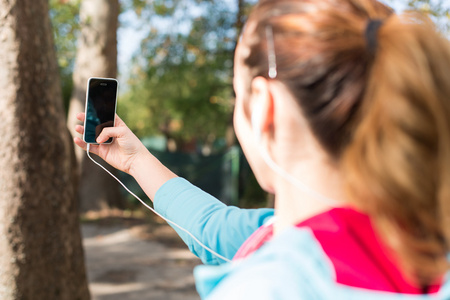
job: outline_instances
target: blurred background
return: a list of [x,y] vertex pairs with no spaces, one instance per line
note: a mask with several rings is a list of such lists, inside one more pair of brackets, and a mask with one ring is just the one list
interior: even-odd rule
[[[233,96],[233,58],[236,42],[255,0],[20,0],[0,4],[0,16],[9,21],[0,21],[0,70],[0,83],[4,92],[0,101],[0,117],[4,131],[12,134],[0,146],[1,179],[0,186],[2,223],[0,227],[0,299],[198,299],[191,271],[199,262],[186,248],[169,226],[147,211],[106,173],[87,159],[84,152],[75,148],[63,126],[74,134],[75,114],[83,110],[88,77],[113,77],[119,79],[118,114],[151,152],[173,171],[227,204],[246,208],[273,207],[273,198],[260,189],[243,155],[232,128]],[[384,0],[397,10],[418,9],[428,14],[446,37],[450,32],[450,3],[446,0]],[[112,170],[141,198],[151,203],[133,179],[128,175]],[[31,77],[40,79],[32,87],[23,83]],[[45,131],[40,124],[59,129]],[[40,152],[35,145],[51,150]],[[61,173],[48,171],[61,168]],[[46,63],[39,63],[45,55]],[[31,153],[29,159],[22,153]]]

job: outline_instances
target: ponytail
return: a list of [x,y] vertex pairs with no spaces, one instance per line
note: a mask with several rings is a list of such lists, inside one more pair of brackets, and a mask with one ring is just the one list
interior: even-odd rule
[[355,204],[370,215],[382,238],[386,240],[409,275],[421,285],[430,285],[448,269],[447,255],[450,240],[450,43],[437,32],[430,20],[416,13],[408,13],[400,16],[390,16],[378,31],[377,46],[369,73],[368,83],[351,140],[343,152],[341,161],[349,193]]
[[[273,43],[276,50],[277,80],[284,84],[296,100],[315,137],[334,163],[342,168],[350,198],[355,206],[368,213],[384,239],[412,279],[423,285],[429,284],[448,269],[446,257],[450,241],[450,57],[449,42],[437,33],[431,21],[417,13],[410,13],[398,16],[388,7],[376,0],[322,0],[306,1],[284,0],[266,0],[259,3],[251,14],[242,44],[247,50],[239,56],[252,78],[269,74],[266,27],[273,29]],[[383,20],[382,24],[376,21],[367,26],[369,20]]]

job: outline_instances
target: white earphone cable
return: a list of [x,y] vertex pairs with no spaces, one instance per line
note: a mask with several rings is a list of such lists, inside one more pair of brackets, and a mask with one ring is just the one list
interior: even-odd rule
[[147,208],[167,222],[171,224],[187,234],[196,242],[203,248],[212,254],[221,259],[227,262],[231,262],[231,260],[219,254],[205,245],[197,238],[191,233],[187,230],[174,222],[166,218],[157,212],[126,187],[124,183],[123,183],[107,169],[92,158],[89,151],[90,149],[90,144],[87,144],[87,155],[94,163],[100,167],[121,184],[123,188],[140,202]]
[[283,178],[294,186],[301,190],[320,201],[328,205],[333,206],[339,202],[331,198],[326,197],[310,187],[305,184],[287,172],[274,162],[265,150],[260,150],[261,155],[266,164],[274,171]]

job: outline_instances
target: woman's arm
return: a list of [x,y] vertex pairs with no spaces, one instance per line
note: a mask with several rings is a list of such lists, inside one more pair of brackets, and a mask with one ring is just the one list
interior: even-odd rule
[[[149,198],[154,201],[155,209],[164,216],[187,230],[208,247],[231,260],[241,244],[269,217],[273,215],[273,210],[268,209],[254,210],[246,210],[227,206],[212,196],[194,186],[185,180],[178,177],[154,157],[117,115],[115,127],[104,128],[97,141],[100,145],[91,145],[90,151],[99,156],[112,166],[133,176]],[[223,262],[204,249],[184,232],[176,229],[193,253],[201,258],[203,262],[210,264],[218,264]],[[74,142],[85,150],[87,145],[79,137],[75,137]],[[83,126],[78,125],[75,130],[82,135],[84,130]],[[76,116],[80,121],[84,121],[85,114],[81,113]],[[111,144],[100,144],[111,138],[115,139]]]
[[[91,145],[90,152],[96,154],[113,167],[133,176],[149,198],[153,200],[156,192],[165,182],[177,176],[166,167],[153,156],[120,118],[116,114],[116,122],[114,127],[108,127],[103,129],[97,139],[98,145]],[[78,137],[74,137],[74,142],[80,147],[86,150],[87,146],[85,142]],[[78,125],[74,128],[78,133],[83,134],[84,130],[84,126]],[[76,118],[83,122],[85,118],[85,113],[78,113]],[[104,144],[109,138],[113,138],[112,144]]]
[[[221,255],[231,260],[239,248],[250,235],[257,229],[268,219],[273,216],[273,209],[241,209],[231,206],[227,206],[212,196],[193,185],[183,178],[175,178],[168,181],[157,191],[154,203],[155,209],[164,216],[172,220],[190,232],[203,243]],[[188,246],[193,253],[202,259],[205,264],[220,264],[224,262],[222,259],[218,258],[203,248],[193,239],[190,236],[174,227],[180,236]]]

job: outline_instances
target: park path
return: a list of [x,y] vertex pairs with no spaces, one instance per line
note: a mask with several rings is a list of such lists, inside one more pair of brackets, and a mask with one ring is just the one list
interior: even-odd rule
[[155,300],[198,300],[199,297],[195,289],[192,272],[194,267],[200,263],[199,259],[194,256],[180,240],[172,228],[165,224],[161,223],[146,224],[141,221],[113,218],[106,221],[82,223],[82,230],[89,284],[92,300],[144,300],[148,299]]

